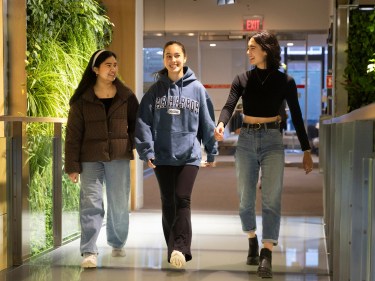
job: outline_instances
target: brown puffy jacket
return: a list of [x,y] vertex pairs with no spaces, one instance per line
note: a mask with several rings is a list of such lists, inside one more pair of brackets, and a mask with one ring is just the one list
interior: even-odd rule
[[139,104],[137,98],[131,90],[119,82],[115,83],[117,90],[116,94],[107,115],[103,103],[95,96],[93,88],[84,93],[80,98],[71,105],[69,113],[66,131],[65,152],[65,172],[69,174],[75,172],[81,173],[81,162],[87,162],[108,161],[122,159],[134,159],[133,151],[134,147],[134,135],[136,115]]

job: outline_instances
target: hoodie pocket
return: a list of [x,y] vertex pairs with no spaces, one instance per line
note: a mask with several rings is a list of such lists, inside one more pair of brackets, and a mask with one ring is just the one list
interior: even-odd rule
[[158,131],[156,135],[155,146],[155,150],[156,158],[162,160],[180,160],[189,159],[193,156],[194,144],[195,135],[191,133],[187,132],[178,132]]

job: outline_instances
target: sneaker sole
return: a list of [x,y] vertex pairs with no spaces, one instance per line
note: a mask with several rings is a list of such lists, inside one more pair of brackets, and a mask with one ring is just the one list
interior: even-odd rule
[[[186,264],[186,262],[185,258],[181,252],[176,253],[178,252],[173,251],[170,260],[170,264],[174,267],[180,269],[184,268]],[[177,262],[178,260],[178,264]]]
[[98,266],[92,263],[87,263],[89,264],[81,264],[81,267],[84,268],[95,268]]

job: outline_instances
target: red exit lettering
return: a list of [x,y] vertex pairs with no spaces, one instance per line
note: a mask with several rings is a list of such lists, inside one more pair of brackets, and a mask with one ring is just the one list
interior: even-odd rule
[[260,28],[260,20],[248,19],[250,20],[246,20],[246,25],[245,29],[247,30],[256,31],[254,30],[259,30]]

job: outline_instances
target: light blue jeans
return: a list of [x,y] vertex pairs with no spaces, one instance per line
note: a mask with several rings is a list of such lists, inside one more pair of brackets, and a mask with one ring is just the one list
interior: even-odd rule
[[80,200],[80,212],[81,234],[80,250],[81,254],[86,253],[98,253],[96,242],[102,225],[104,216],[103,191],[103,185],[105,182],[107,201],[107,221],[106,225],[107,243],[111,246],[117,248],[122,248],[125,244],[128,236],[129,218],[129,203],[130,181],[130,160],[114,160],[109,162],[82,162],[82,172],[80,176],[81,183]]
[[283,183],[284,163],[285,158],[281,132],[277,129],[262,129],[258,130],[241,128],[235,155],[235,159],[237,178],[237,186],[240,203],[239,210],[243,232],[249,232],[257,230],[255,209],[256,195],[256,189],[260,168],[261,170],[262,215],[262,225],[263,229],[262,240],[263,243],[268,242],[277,245],[278,241],[280,227],[281,207],[281,196]]

